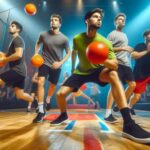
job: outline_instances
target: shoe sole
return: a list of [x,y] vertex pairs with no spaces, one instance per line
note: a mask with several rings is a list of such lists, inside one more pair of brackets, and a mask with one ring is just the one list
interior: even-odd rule
[[51,127],[53,125],[55,126],[63,124],[68,124],[69,119],[67,119],[65,120],[60,123],[56,124],[52,124],[50,122]]
[[138,143],[146,144],[150,144],[150,138],[142,139],[140,138],[136,138],[129,134],[123,132],[122,135],[124,138],[127,138],[132,140]]
[[111,121],[103,120],[107,123],[109,123],[113,124],[119,122],[117,120],[112,122]]
[[43,116],[42,120],[38,121],[33,121],[33,123],[41,123],[45,121]]

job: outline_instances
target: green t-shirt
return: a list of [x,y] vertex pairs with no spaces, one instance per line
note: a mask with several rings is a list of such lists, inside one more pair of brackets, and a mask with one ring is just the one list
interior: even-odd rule
[[76,52],[77,51],[78,56],[79,60],[79,63],[77,67],[74,72],[74,74],[86,75],[90,74],[96,70],[98,68],[104,64],[99,64],[97,65],[91,64],[88,60],[86,56],[86,49],[89,44],[94,41],[102,42],[108,46],[109,50],[109,54],[108,58],[111,59],[117,58],[116,57],[114,51],[112,49],[112,45],[110,41],[109,41],[105,38],[99,34],[97,33],[94,38],[93,36],[92,38],[87,37],[86,33],[83,33],[76,35],[73,40],[73,48]]

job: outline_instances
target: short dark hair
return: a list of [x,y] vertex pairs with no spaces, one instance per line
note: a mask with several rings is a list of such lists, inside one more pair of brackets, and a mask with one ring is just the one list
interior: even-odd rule
[[123,16],[126,20],[126,15],[123,13],[119,13],[115,16],[115,20],[114,18],[115,22],[118,18],[118,17]]
[[150,34],[150,29],[148,29],[144,31],[143,36],[144,37],[145,37]]
[[51,18],[55,17],[59,18],[59,21],[62,25],[62,17],[58,14],[53,14],[52,13]]
[[11,25],[14,24],[16,25],[17,29],[21,30],[18,32],[22,32],[23,28],[21,24],[20,23],[16,21],[12,21],[11,24]]
[[104,11],[103,10],[99,8],[96,8],[92,10],[87,12],[84,17],[84,20],[86,20],[90,18],[93,14],[93,13],[98,12],[101,16],[103,19],[104,15]]

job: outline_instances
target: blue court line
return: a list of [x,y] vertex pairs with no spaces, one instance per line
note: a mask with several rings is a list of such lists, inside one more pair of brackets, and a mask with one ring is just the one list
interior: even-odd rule
[[69,131],[67,130],[72,130],[74,126],[76,121],[74,120],[70,122],[69,122],[67,126],[66,126],[64,130]]
[[95,113],[97,116],[99,120],[98,124],[99,124],[101,131],[102,132],[112,132],[110,133],[114,132],[105,122],[103,116],[99,113]]

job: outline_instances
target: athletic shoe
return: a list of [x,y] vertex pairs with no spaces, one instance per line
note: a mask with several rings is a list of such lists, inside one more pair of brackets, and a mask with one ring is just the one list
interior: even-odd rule
[[36,113],[39,113],[39,108],[37,106],[36,111]]
[[36,123],[43,122],[43,121],[45,114],[46,113],[43,113],[39,112],[33,121],[33,123]]
[[116,105],[113,109],[114,112],[118,112],[119,110],[119,109]]
[[135,110],[131,108],[130,111],[132,115],[136,115],[135,111],[133,111]]
[[146,131],[143,129],[133,121],[134,122],[129,123],[124,125],[123,130],[122,136],[126,138],[130,139],[136,142],[146,144],[150,144],[150,133]]
[[109,123],[114,123],[118,122],[116,118],[111,114],[106,118],[104,118],[105,121]]
[[51,108],[51,104],[49,103],[45,103],[45,108],[48,112]]
[[54,125],[59,125],[68,121],[68,117],[66,111],[65,113],[61,113],[58,117],[59,118],[57,118],[49,124]]

